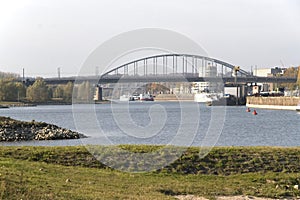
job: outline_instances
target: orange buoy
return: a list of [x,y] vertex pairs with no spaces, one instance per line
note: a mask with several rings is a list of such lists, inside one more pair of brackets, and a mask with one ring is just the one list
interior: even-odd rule
[[253,115],[257,115],[258,114],[255,109],[253,112]]
[[250,108],[248,108],[247,107],[246,112],[251,112]]

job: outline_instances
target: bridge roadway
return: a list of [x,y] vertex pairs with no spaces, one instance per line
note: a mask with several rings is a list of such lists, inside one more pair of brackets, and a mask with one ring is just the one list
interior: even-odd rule
[[[66,84],[69,82],[75,82],[80,83],[85,81],[89,81],[93,83],[103,84],[108,83],[120,83],[143,82],[216,82],[231,83],[235,83],[235,77],[201,77],[185,75],[185,76],[180,75],[160,76],[159,75],[153,76],[125,76],[123,77],[114,75],[116,76],[107,76],[102,78],[98,76],[74,77],[50,78],[46,78],[44,79],[47,84]],[[236,79],[237,83],[241,84],[252,83],[295,83],[297,80],[297,78],[283,77],[265,77],[249,76],[247,77],[237,77]],[[30,80],[33,82],[35,80]]]

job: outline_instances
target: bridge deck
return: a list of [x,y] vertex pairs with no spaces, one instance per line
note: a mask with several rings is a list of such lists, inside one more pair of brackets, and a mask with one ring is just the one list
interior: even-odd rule
[[[105,84],[106,83],[116,83],[121,82],[119,83],[141,82],[216,82],[231,83],[235,82],[235,77],[207,77],[185,76],[170,76],[166,77],[162,76],[152,76],[142,77],[138,76],[134,77],[123,77],[115,76],[102,78],[94,76],[87,77],[79,77],[57,78],[46,78],[45,81],[48,84],[65,84],[69,82],[78,82],[89,81],[93,83]],[[293,83],[297,82],[297,78],[281,77],[259,77],[253,76],[251,77],[237,77],[237,83],[241,84],[244,83],[253,83],[257,82],[266,83]]]

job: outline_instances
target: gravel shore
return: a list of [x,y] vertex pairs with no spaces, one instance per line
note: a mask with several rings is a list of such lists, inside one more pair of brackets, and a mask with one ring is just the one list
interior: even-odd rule
[[16,120],[6,117],[0,117],[0,142],[3,141],[10,142],[15,141],[38,140],[47,140],[70,139],[77,139],[86,137],[84,135],[74,131],[59,127],[55,125],[42,122],[34,122],[36,121],[27,122]]

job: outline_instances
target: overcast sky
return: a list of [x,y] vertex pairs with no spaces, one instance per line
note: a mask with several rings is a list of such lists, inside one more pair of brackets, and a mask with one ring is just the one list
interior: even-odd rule
[[123,32],[141,28],[160,28],[172,30],[185,35],[198,43],[207,50],[209,56],[240,66],[247,70],[256,65],[260,68],[285,65],[285,66],[300,65],[300,1],[295,0],[154,0],[0,0],[0,71],[20,73],[24,67],[27,76],[56,76],[58,67],[60,67],[62,76],[76,75],[85,60],[94,49],[108,39]]

